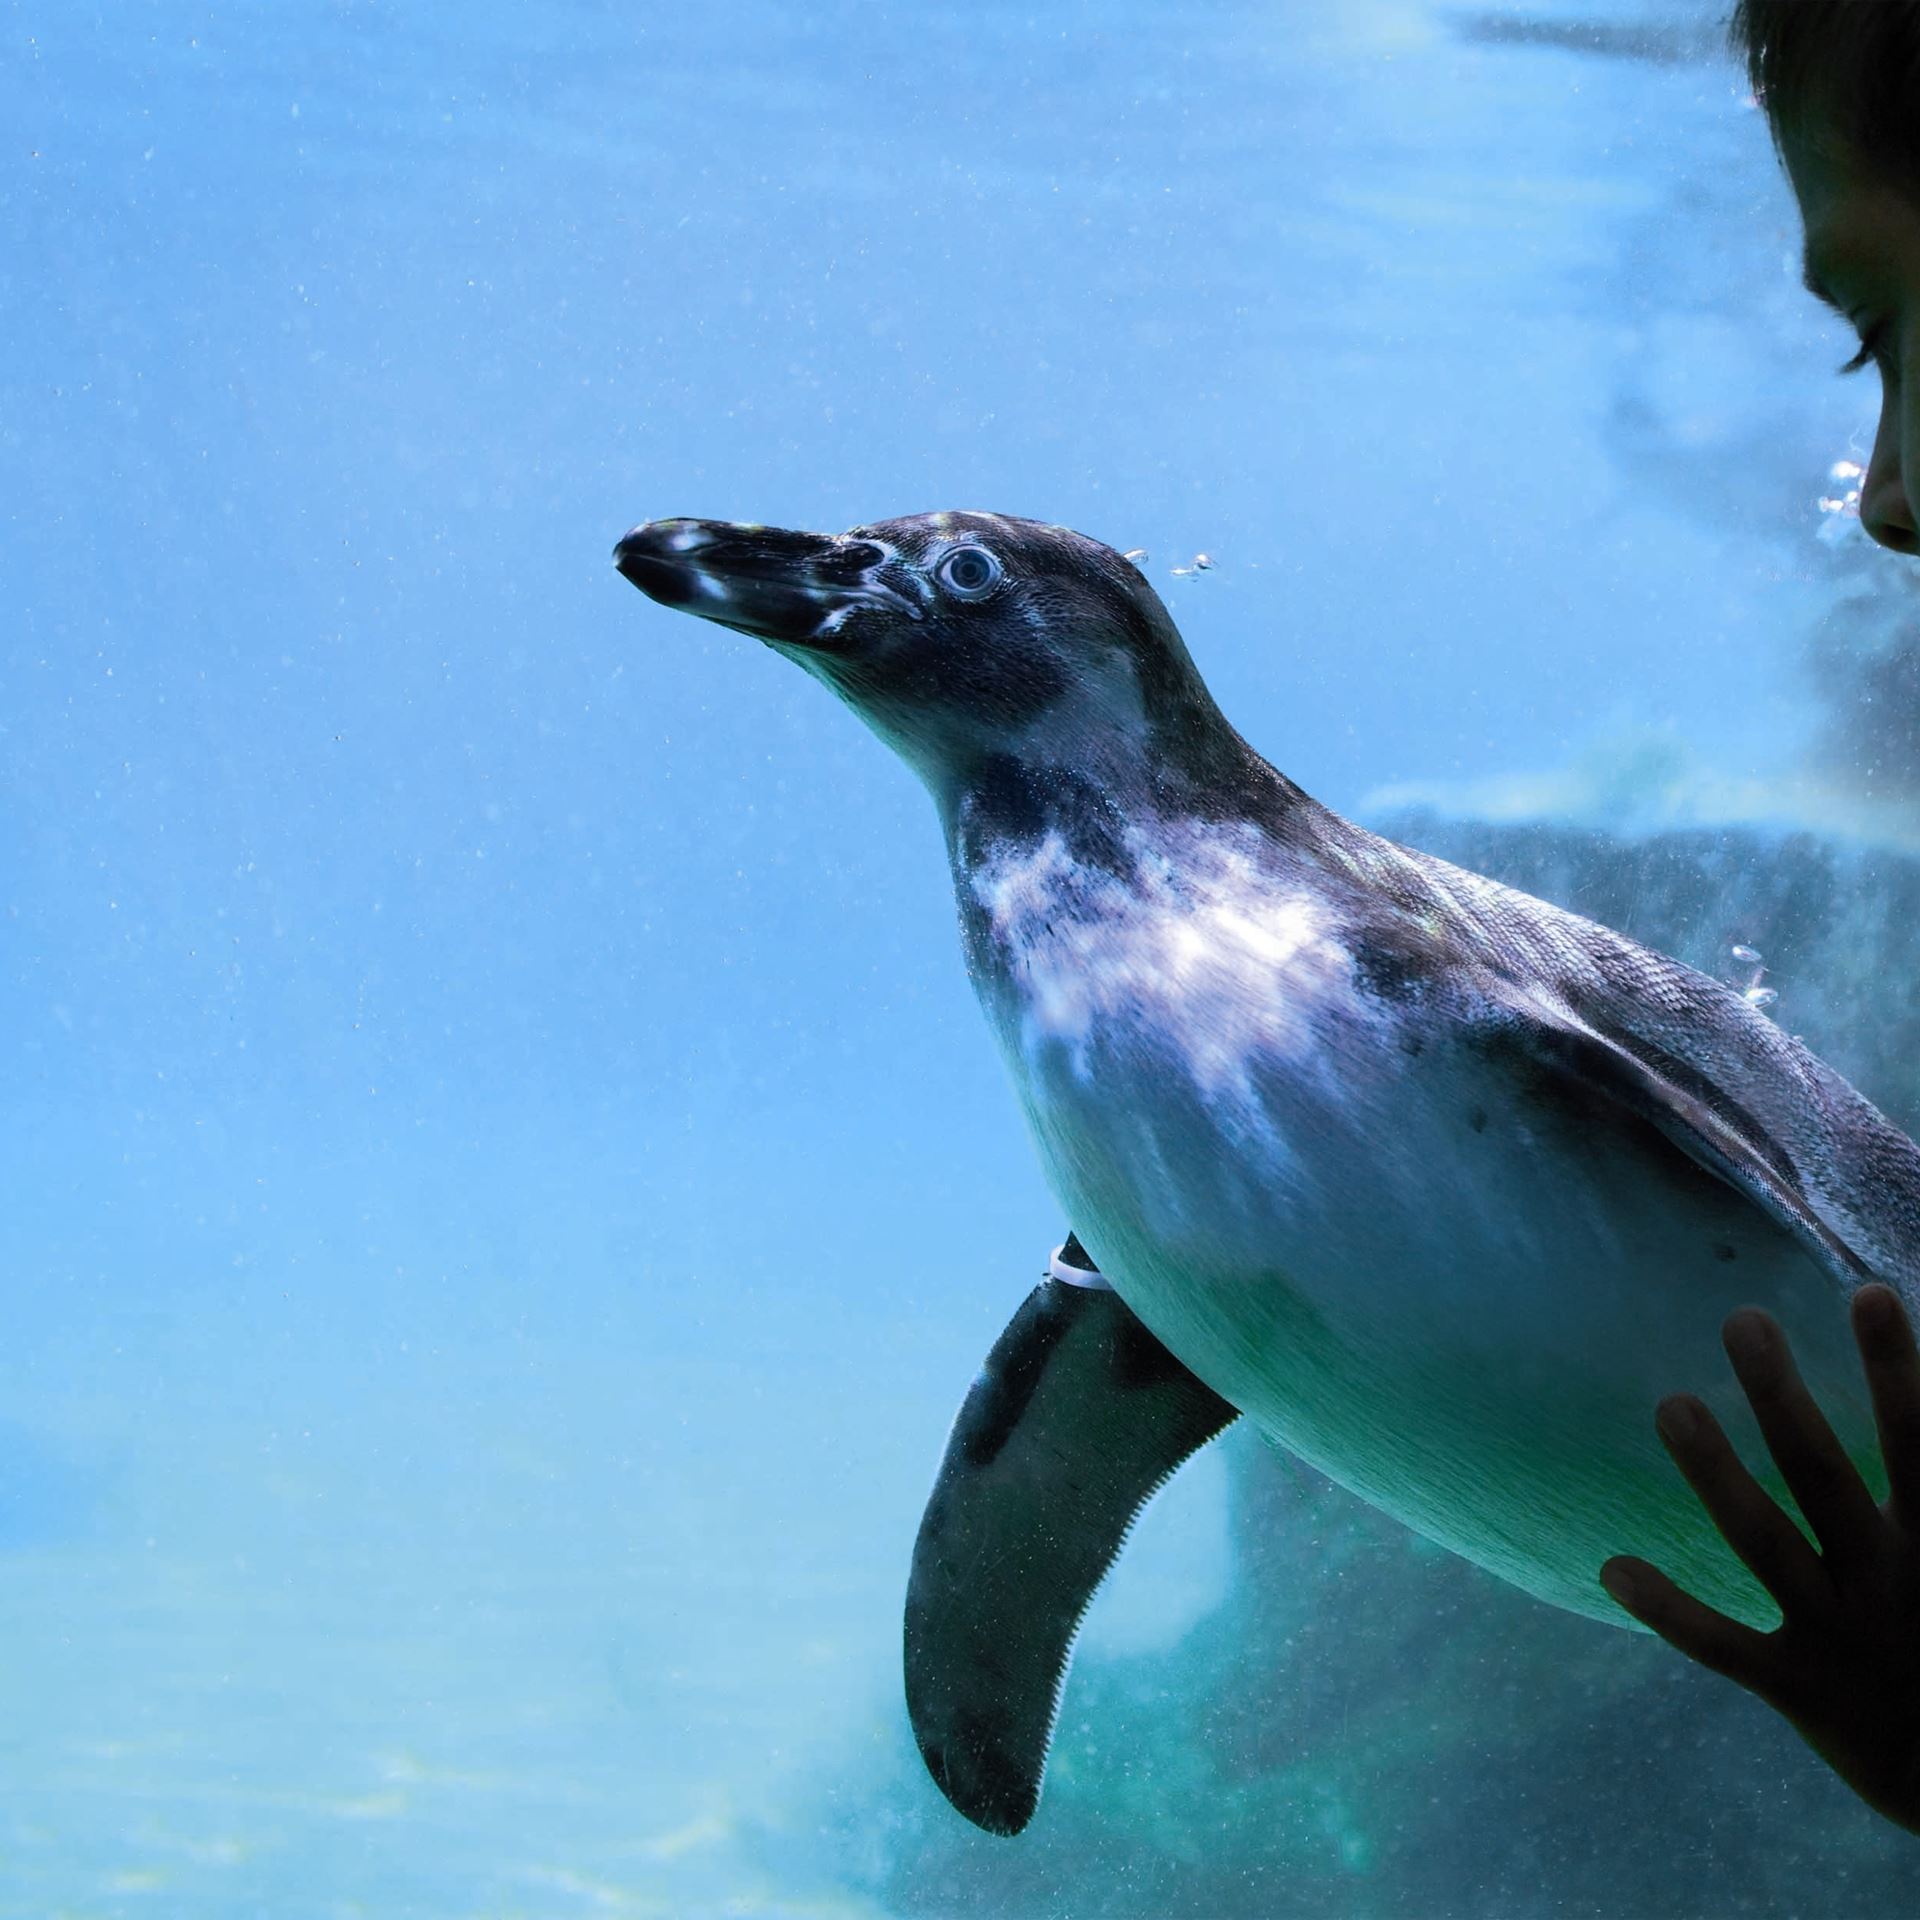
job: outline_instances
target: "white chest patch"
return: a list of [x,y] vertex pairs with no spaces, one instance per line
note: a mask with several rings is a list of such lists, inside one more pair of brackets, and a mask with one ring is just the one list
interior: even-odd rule
[[[1182,833],[1173,841],[1127,836],[1139,867],[1127,879],[1076,862],[1059,832],[1051,832],[1032,849],[996,857],[970,876],[974,898],[987,919],[1011,1003],[996,1008],[1006,1040],[1033,1071],[1062,1049],[1081,1078],[1091,1071],[1091,1041],[1135,1041],[1165,1069],[1176,1057],[1203,1096],[1243,1092],[1248,1061],[1262,1054],[1305,1062],[1323,1040],[1325,1028],[1349,982],[1349,962],[1327,922],[1325,909],[1307,893],[1278,887],[1231,838]],[[1350,1019],[1357,1009],[1349,1000],[1339,1012]]]

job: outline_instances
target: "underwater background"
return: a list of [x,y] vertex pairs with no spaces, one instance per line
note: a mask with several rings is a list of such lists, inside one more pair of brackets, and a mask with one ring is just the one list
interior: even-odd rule
[[613,573],[610,545],[635,520],[682,513],[824,529],[942,506],[1019,512],[1140,548],[1229,716],[1286,772],[1332,805],[1727,974],[1734,942],[1762,949],[1783,1018],[1906,1126],[1920,1125],[1920,622],[1910,568],[1866,547],[1844,504],[1877,396],[1829,377],[1852,343],[1799,289],[1794,211],[1710,5],[1379,0],[675,6],[19,0],[0,8],[0,1128],[0,1916],[1853,1915],[1911,1905],[1917,1859],[1762,1706],[1651,1640],[1540,1607],[1236,1429],[1155,1502],[1086,1625],[1037,1822],[1013,1843],[968,1829],[922,1773],[899,1700],[899,1615],[909,1547],[949,1422],[982,1357],[1063,1234],[960,968],[935,821],[909,774],[814,686],[749,640],[650,607]]

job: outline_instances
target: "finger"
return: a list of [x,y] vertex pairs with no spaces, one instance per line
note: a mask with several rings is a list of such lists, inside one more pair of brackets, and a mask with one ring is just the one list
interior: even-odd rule
[[1899,1296],[1888,1286],[1872,1282],[1858,1289],[1852,1300],[1852,1324],[1872,1398],[1881,1453],[1888,1478],[1890,1503],[1895,1519],[1908,1528],[1920,1521],[1920,1348]]
[[1727,1543],[1786,1612],[1799,1611],[1831,1589],[1819,1557],[1794,1522],[1748,1470],[1710,1410],[1694,1396],[1676,1394],[1659,1403],[1655,1426],[1673,1459]]
[[1651,1564],[1629,1556],[1617,1556],[1602,1565],[1600,1583],[1619,1605],[1676,1649],[1701,1664],[1765,1696],[1776,1665],[1772,1638],[1716,1612],[1684,1591]]
[[1728,1316],[1722,1330],[1723,1343],[1771,1453],[1801,1511],[1825,1551],[1843,1560],[1857,1559],[1870,1549],[1882,1526],[1877,1505],[1803,1381],[1781,1328],[1771,1316],[1756,1308],[1743,1308]]

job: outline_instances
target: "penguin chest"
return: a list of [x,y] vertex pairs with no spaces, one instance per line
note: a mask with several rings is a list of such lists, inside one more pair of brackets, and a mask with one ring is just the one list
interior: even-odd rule
[[[1274,1314],[1331,1317],[1430,1299],[1437,1207],[1448,1212],[1451,1242],[1473,1244],[1482,1292],[1500,1288],[1486,1256],[1525,1233],[1492,1195],[1509,1184],[1489,1128],[1485,1076],[1431,1017],[1366,991],[1344,931],[1309,892],[1244,885],[1191,891],[1175,902],[1109,902],[1101,914],[1032,913],[1001,947],[1002,969],[987,1000],[1050,1179],[1084,1239],[1148,1323],[1217,1345]],[[1515,1245],[1501,1272],[1525,1266],[1529,1250]]]
[[1371,992],[1343,931],[1308,893],[1202,899],[1184,913],[1117,913],[1020,943],[990,1003],[1049,1178],[1080,1236],[1132,1308],[1184,1363],[1289,1448],[1386,1511],[1541,1597],[1597,1617],[1625,1620],[1593,1578],[1608,1554],[1638,1550],[1688,1574],[1731,1612],[1764,1623],[1768,1604],[1713,1532],[1656,1442],[1652,1407],[1676,1387],[1700,1390],[1736,1437],[1752,1425],[1718,1351],[1719,1320],[1744,1300],[1776,1312],[1864,1449],[1871,1433],[1830,1281],[1773,1222],[1636,1117],[1514,1070],[1478,1045],[1457,1001]]
[[[1071,888],[1043,868],[1039,883],[1004,880],[988,894],[997,913],[988,966],[975,974],[1049,1173],[1083,1233],[1163,1248],[1221,1277],[1301,1264],[1300,1286],[1316,1286],[1297,1254],[1343,1219],[1351,1230],[1397,1196],[1416,1206],[1405,1179],[1424,1187],[1453,1114],[1473,1098],[1404,1011],[1360,990],[1346,932],[1312,894],[1235,875],[1174,893],[1092,888],[1075,872]],[[1382,1159],[1395,1163],[1400,1183],[1384,1192]]]

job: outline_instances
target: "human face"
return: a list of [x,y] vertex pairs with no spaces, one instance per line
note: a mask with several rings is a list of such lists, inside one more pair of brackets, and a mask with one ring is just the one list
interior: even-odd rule
[[1853,325],[1862,342],[1863,362],[1876,366],[1883,386],[1881,416],[1861,492],[1860,519],[1875,541],[1905,555],[1920,551],[1920,341],[1920,200],[1891,186],[1837,141],[1791,135],[1781,144],[1805,229],[1806,282],[1810,290]]

